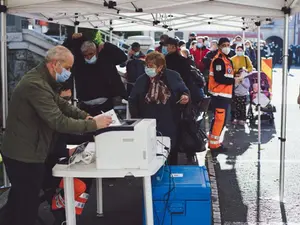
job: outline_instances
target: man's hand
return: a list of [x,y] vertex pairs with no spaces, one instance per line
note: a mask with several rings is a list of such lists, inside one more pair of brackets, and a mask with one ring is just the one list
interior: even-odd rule
[[72,35],[72,39],[77,39],[82,37],[82,33],[75,33]]
[[88,116],[84,119],[87,120],[93,119],[93,117],[92,116]]
[[134,55],[135,52],[132,50],[131,49],[128,53],[128,55],[130,58],[133,54]]
[[187,95],[182,95],[179,101],[181,105],[182,104],[187,104],[189,101],[189,96]]
[[243,79],[242,77],[237,77],[233,78],[235,79],[235,84],[237,84],[237,85],[242,83]]
[[109,116],[103,114],[101,114],[96,116],[93,118],[96,122],[98,130],[99,129],[105,128],[109,126],[112,122],[112,118],[113,117]]
[[72,95],[72,93],[70,89],[66,90],[61,91],[60,96],[63,97],[71,97]]

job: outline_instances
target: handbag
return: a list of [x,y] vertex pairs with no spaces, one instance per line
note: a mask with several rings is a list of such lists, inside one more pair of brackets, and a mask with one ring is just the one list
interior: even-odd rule
[[202,152],[206,150],[206,148],[207,138],[205,134],[201,129],[199,125],[200,124],[196,122],[197,116],[195,112],[197,111],[193,110],[193,106],[189,103],[182,112],[181,114],[181,118],[179,130],[178,146],[180,152],[189,153]]

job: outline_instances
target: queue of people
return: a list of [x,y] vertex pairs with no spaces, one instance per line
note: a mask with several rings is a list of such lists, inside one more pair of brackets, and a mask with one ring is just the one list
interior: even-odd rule
[[[221,152],[227,151],[227,149],[220,141],[222,131],[227,121],[228,109],[231,113],[231,120],[234,125],[245,125],[247,116],[246,107],[248,99],[250,83],[246,75],[253,71],[256,60],[256,53],[250,41],[245,41],[245,46],[243,46],[243,40],[240,35],[231,40],[224,38],[209,41],[209,37],[197,37],[196,33],[191,33],[189,40],[185,42],[176,38],[167,37],[167,35],[162,35],[160,40],[160,45],[155,51],[160,52],[165,56],[166,68],[175,71],[179,74],[189,91],[189,99],[191,103],[195,105],[208,95],[211,97],[211,109],[214,113],[209,136],[209,148],[214,156]],[[192,73],[194,66],[205,80],[206,85],[201,87],[193,85],[194,79]],[[137,84],[139,79],[135,80]],[[142,76],[142,71],[139,76]]]
[[[199,105],[202,99],[210,94],[213,117],[210,130],[208,146],[214,156],[228,150],[221,143],[221,133],[226,123],[227,111],[233,100],[237,106],[233,117],[235,122],[245,120],[245,101],[249,87],[249,82],[244,74],[253,70],[251,56],[247,57],[237,38],[233,51],[230,40],[226,37],[209,42],[209,37],[197,37],[193,32],[190,39],[187,43],[163,34],[159,47],[144,55],[141,51],[139,43],[133,43],[127,58],[125,53],[111,43],[105,43],[98,45],[77,33],[72,35],[64,42],[64,46],[57,46],[48,51],[44,61],[37,67],[28,72],[19,83],[14,91],[8,110],[7,126],[4,136],[1,152],[12,187],[4,211],[4,215],[0,217],[0,225],[33,225],[37,219],[40,189],[44,189],[49,195],[47,200],[55,213],[61,209],[56,221],[59,225],[64,219],[63,207],[57,207],[54,197],[62,194],[55,192],[56,188],[62,188],[60,180],[46,183],[44,179],[51,177],[49,173],[61,155],[70,156],[74,150],[66,148],[67,136],[78,135],[107,127],[112,123],[112,118],[101,113],[111,109],[123,99],[128,99],[130,113],[133,118],[151,118],[157,120],[157,134],[163,136],[171,137],[171,146],[168,162],[172,165],[178,164],[178,152],[185,152],[189,163],[195,163],[195,152],[204,150],[199,148],[199,135],[194,135],[198,128],[196,124]],[[122,82],[115,65],[126,64],[127,91]],[[85,197],[89,191],[90,181],[80,179],[77,184],[85,186],[84,191]],[[68,102],[71,98],[79,103],[77,108]],[[72,86],[76,87],[77,94],[76,99],[72,90]],[[186,138],[187,133],[190,137]]]

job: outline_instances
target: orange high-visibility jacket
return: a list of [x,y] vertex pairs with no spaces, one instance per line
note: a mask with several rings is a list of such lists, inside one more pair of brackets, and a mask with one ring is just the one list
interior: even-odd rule
[[226,98],[232,98],[233,88],[233,84],[227,85],[229,84],[221,84],[215,81],[214,74],[214,69],[213,65],[215,60],[218,58],[222,59],[225,65],[225,70],[224,77],[230,78],[234,78],[234,72],[232,64],[230,60],[220,51],[219,51],[213,59],[210,66],[209,80],[208,89],[209,93],[213,95],[214,96],[218,96]]

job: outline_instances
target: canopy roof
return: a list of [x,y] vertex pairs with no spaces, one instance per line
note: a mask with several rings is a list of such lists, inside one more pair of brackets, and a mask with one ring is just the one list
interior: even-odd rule
[[167,29],[190,30],[200,29],[219,30],[225,27],[227,31],[236,30],[240,30],[243,28],[254,29],[256,20],[265,23],[270,22],[270,18],[279,18],[284,16],[283,7],[290,7],[293,13],[300,11],[300,1],[296,0],[149,0],[116,0],[114,1],[94,0],[9,0],[7,3],[9,13],[35,19],[45,20],[51,22],[75,26],[73,22],[78,21],[80,27],[107,29],[111,27],[118,31],[133,30],[163,30]]

